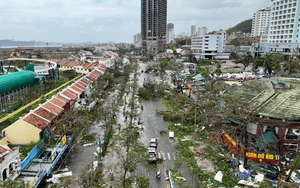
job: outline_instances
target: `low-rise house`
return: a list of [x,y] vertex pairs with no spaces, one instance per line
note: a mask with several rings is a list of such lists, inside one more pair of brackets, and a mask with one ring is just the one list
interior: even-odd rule
[[13,181],[16,177],[17,178],[21,171],[20,170],[20,159],[19,148],[10,149],[9,147],[0,145],[0,166],[1,164],[0,170],[1,174],[0,175],[0,182],[4,181],[8,178],[11,178]]

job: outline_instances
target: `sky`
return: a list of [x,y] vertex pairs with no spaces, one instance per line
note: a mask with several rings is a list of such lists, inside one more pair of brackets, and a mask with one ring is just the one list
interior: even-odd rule
[[[68,42],[77,43],[90,41],[95,43],[113,41],[116,43],[122,42],[133,43],[133,35],[140,33],[140,0],[8,0],[0,0],[0,39],[12,39],[16,40],[29,41],[33,40],[37,41],[56,42]],[[191,30],[191,25],[196,25],[196,27],[207,27],[210,31],[222,29],[227,29],[234,26],[240,22],[252,18],[254,12],[271,5],[271,0],[168,0],[167,23],[174,23],[174,31],[175,35],[183,33],[190,34]]]

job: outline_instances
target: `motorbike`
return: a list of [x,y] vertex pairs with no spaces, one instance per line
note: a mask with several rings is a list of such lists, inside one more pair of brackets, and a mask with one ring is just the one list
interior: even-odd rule
[[156,173],[156,177],[159,179],[160,179],[161,173],[159,168],[158,168]]

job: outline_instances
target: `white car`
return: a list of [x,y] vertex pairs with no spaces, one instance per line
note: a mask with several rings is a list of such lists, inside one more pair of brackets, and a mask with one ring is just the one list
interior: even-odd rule
[[151,138],[150,141],[149,147],[157,148],[157,139],[155,138]]

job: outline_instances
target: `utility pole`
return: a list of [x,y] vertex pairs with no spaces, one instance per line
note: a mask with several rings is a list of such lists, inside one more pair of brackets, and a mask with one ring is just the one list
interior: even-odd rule
[[195,109],[195,119],[194,128],[194,132],[196,132],[196,122],[197,116],[197,112],[199,108],[197,106]]

